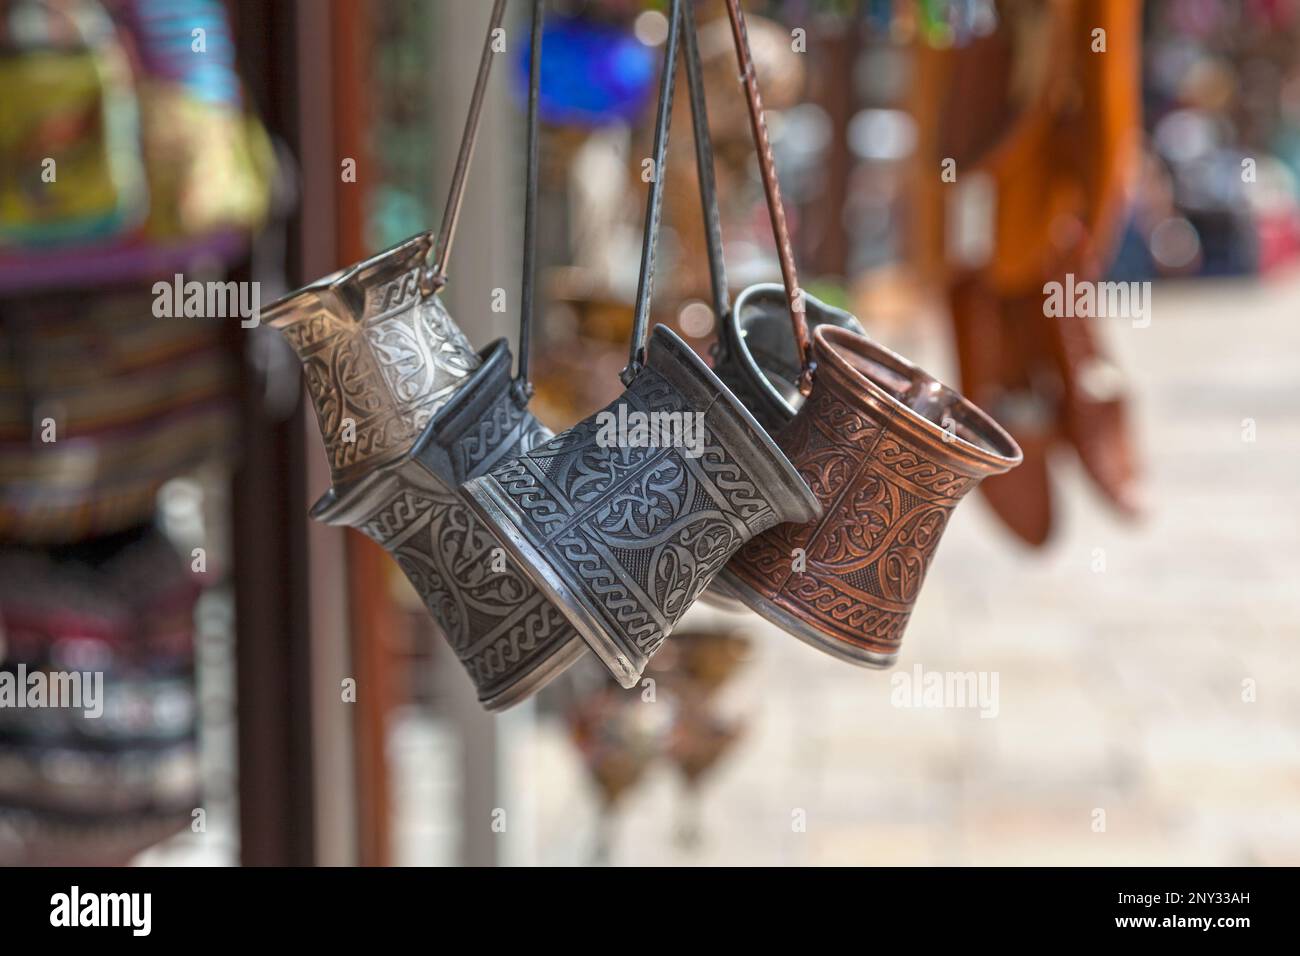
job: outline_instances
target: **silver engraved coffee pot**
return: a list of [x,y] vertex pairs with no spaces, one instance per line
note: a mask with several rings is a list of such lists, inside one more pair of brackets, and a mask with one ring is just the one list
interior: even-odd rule
[[476,353],[441,304],[436,292],[446,283],[443,269],[453,236],[491,64],[493,32],[501,23],[506,0],[495,1],[442,226],[436,239],[426,233],[274,302],[264,318],[283,332],[301,360],[331,464],[332,488],[314,505],[311,516],[326,523],[355,527],[389,551],[415,588],[475,684],[483,707],[498,711],[528,697],[587,652],[583,640],[455,493],[455,487],[551,437],[526,407],[531,391],[527,369],[534,267],[541,0],[533,0],[528,132],[529,150],[519,374],[512,378],[510,349],[503,339]]

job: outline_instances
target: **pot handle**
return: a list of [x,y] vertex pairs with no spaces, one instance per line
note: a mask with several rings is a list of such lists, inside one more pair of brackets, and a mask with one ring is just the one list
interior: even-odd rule
[[792,320],[795,339],[801,362],[799,391],[806,396],[811,390],[812,377],[816,366],[807,324],[804,297],[800,289],[769,136],[743,14],[738,0],[726,0],[742,83],[744,87],[752,132]]
[[[721,324],[730,311],[730,302],[723,250],[714,158],[709,128],[702,67],[699,52],[697,28],[693,5],[688,4],[682,23],[685,45],[686,67],[698,179],[701,198],[711,289],[713,312]],[[720,347],[724,339],[718,338]]]
[[681,10],[682,0],[670,0],[669,26],[665,42],[665,58],[661,76],[654,135],[653,177],[650,181],[646,207],[640,268],[633,320],[628,364],[619,376],[625,386],[630,385],[645,365],[650,299],[654,276],[656,247],[660,230],[663,200],[662,184],[666,174],[666,157],[676,70],[678,44],[682,20]]
[[521,302],[518,367],[513,386],[514,399],[521,407],[527,404],[534,392],[529,373],[531,329],[534,309],[536,277],[536,222],[539,170],[539,109],[544,0],[532,0],[532,19],[530,37],[529,81],[527,115],[526,172],[521,291]]
[[446,265],[459,217],[467,175],[475,147],[484,98],[493,60],[496,55],[493,46],[496,31],[500,28],[507,0],[494,0],[468,113],[448,194],[430,263],[423,272],[421,279],[421,291],[425,297],[434,294],[447,283]]

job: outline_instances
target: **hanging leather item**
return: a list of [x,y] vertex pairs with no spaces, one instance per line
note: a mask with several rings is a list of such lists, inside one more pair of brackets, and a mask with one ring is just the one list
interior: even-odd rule
[[[988,503],[1013,532],[1025,542],[1037,546],[1045,543],[1051,530],[1052,500],[1047,454],[1057,432],[1050,399],[1043,395],[1043,375],[1034,375],[1035,357],[1042,345],[1031,339],[1043,336],[1041,312],[1037,299],[1003,301],[979,278],[968,277],[951,286],[950,301],[963,392],[978,406],[986,409],[1013,436],[1024,454],[1021,466],[985,480],[980,487]],[[1035,322],[1034,309],[1040,310]]]
[[[1079,44],[1095,30],[1105,30],[1106,52],[1078,56],[1079,109],[1067,131],[1056,140],[1057,162],[1076,156],[1084,203],[1080,242],[1067,258],[1066,269],[1085,279],[1101,279],[1118,243],[1131,186],[1137,168],[1140,130],[1140,5],[1123,0],[1100,0],[1087,8],[1075,7],[1073,34]],[[1090,320],[1064,318],[1045,323],[1062,384],[1059,422],[1063,437],[1074,446],[1086,471],[1114,507],[1132,518],[1141,512],[1138,467],[1131,433],[1122,373],[1107,356]]]
[[[1140,6],[1116,0],[1086,5],[1067,0],[1047,8],[1010,7],[1006,31],[1022,30],[1014,51],[1030,65],[1010,71],[1033,95],[1017,116],[1011,102],[1001,112],[982,102],[970,103],[965,89],[955,87],[936,120],[942,130],[951,118],[963,132],[955,140],[973,154],[989,139],[988,132],[970,128],[972,115],[1002,129],[999,141],[972,167],[960,168],[958,185],[983,175],[992,196],[989,254],[983,262],[948,264],[949,295],[963,391],[1007,427],[1025,452],[1022,467],[984,482],[982,491],[1001,519],[1025,542],[1040,546],[1051,534],[1053,505],[1048,461],[1054,448],[1065,442],[1076,450],[1088,474],[1116,508],[1128,516],[1139,511],[1138,470],[1129,428],[1122,377],[1107,356],[1089,318],[1044,316],[1044,284],[1052,280],[1098,281],[1116,244],[1141,127],[1137,76]],[[987,49],[977,45],[937,55],[959,61]],[[1099,29],[1104,31],[1105,52],[1091,52]],[[947,237],[942,227],[928,235],[931,246]],[[952,78],[963,71],[950,64],[937,72]],[[954,140],[950,134],[936,136],[936,146]]]

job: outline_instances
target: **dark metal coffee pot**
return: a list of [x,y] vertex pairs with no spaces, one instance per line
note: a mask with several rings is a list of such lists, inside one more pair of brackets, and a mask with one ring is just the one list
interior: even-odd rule
[[[471,506],[569,620],[625,688],[635,686],[648,660],[730,557],[753,536],[782,522],[807,522],[818,515],[819,507],[805,483],[746,409],[676,334],[660,325],[646,338],[677,50],[682,27],[681,0],[672,0],[655,130],[655,176],[649,187],[641,267],[629,361],[622,378],[627,390],[607,408],[536,448],[468,482],[462,490]],[[664,442],[658,425],[677,433]]]

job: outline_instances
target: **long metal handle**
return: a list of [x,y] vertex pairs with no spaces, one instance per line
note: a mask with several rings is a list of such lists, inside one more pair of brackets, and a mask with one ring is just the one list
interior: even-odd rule
[[652,177],[647,198],[642,251],[628,362],[620,376],[624,385],[630,385],[644,367],[651,291],[653,285],[657,242],[660,229],[663,199],[662,185],[666,175],[666,156],[675,80],[678,44],[681,25],[681,0],[671,0],[665,57],[661,78],[654,136]]
[[531,328],[533,320],[536,278],[536,238],[539,167],[539,116],[540,82],[544,5],[543,0],[533,0],[530,46],[527,134],[527,154],[524,225],[523,272],[521,283],[521,305],[518,367],[514,385],[515,400],[522,406],[527,403],[534,391],[529,375]]
[[801,360],[800,391],[806,395],[810,392],[815,364],[807,325],[803,295],[800,289],[767,127],[743,14],[738,0],[726,0],[742,81],[746,96],[751,126],[790,310],[795,339]]
[[496,54],[493,48],[496,33],[502,22],[507,0],[495,0],[485,39],[470,105],[446,202],[430,265],[425,271],[422,284],[426,296],[442,288],[446,282],[446,265],[459,217],[467,175],[475,147],[484,98],[493,60]]
[[685,42],[686,66],[699,187],[700,191],[714,314],[719,323],[724,322],[730,308],[730,303],[723,250],[713,151],[709,129],[703,73],[698,46],[697,25],[693,7],[689,3],[681,21]]

